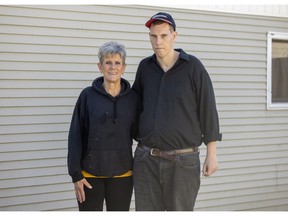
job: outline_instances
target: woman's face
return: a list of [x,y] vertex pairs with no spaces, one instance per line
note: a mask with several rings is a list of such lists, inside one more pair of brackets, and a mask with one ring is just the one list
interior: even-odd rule
[[124,72],[126,67],[126,64],[124,64],[120,54],[112,54],[105,57],[102,63],[98,63],[98,67],[101,73],[103,73],[104,81],[112,83],[115,83],[120,82],[121,78],[121,76]]

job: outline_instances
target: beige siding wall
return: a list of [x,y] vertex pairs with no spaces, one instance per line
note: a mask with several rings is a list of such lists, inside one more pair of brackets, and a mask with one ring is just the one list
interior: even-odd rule
[[[76,210],[73,188],[66,166],[67,142],[67,133],[74,104],[81,89],[89,85],[94,78],[100,75],[96,66],[98,46],[109,40],[116,40],[126,45],[128,56],[128,66],[124,77],[133,83],[137,65],[141,59],[152,53],[146,30],[143,24],[150,16],[163,8],[131,6],[0,6],[0,165],[0,210]],[[266,35],[268,31],[288,32],[287,18],[277,18],[257,16],[227,14],[223,13],[164,8],[175,16],[178,27],[178,41],[176,45],[199,57],[207,68],[214,84],[223,135],[223,140],[219,145],[219,171],[211,178],[202,178],[202,185],[196,205],[196,210],[288,210],[288,110],[276,111],[266,111]],[[205,150],[203,145],[202,162],[205,155]],[[134,210],[134,200],[130,208]]]
[[[174,7],[189,9],[207,10],[212,11],[225,12],[232,13],[247,14],[260,15],[271,16],[284,17],[288,17],[288,5],[282,4],[283,5],[263,4],[256,4],[258,5],[249,4],[245,3],[240,5],[234,4],[238,2],[231,2],[231,4],[227,4],[223,5],[219,4],[216,5],[211,2],[213,4],[198,4],[200,5],[194,4],[179,4],[178,6],[174,5]],[[275,2],[270,2],[273,3]]]

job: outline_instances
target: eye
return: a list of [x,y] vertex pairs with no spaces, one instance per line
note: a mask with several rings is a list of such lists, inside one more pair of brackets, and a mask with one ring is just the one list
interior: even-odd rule
[[162,34],[164,35],[161,35],[162,40],[163,39],[167,37],[167,34]]

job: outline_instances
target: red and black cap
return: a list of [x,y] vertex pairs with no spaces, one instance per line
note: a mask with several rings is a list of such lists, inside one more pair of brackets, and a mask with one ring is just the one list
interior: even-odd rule
[[149,28],[150,28],[151,24],[155,21],[157,20],[161,20],[173,26],[175,32],[176,30],[176,25],[174,20],[170,14],[162,12],[160,12],[154,15],[146,22],[145,26]]

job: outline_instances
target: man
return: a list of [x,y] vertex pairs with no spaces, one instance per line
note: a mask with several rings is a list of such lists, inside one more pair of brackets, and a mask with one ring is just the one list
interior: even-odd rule
[[221,140],[218,118],[213,87],[209,76],[201,62],[195,57],[186,53],[180,49],[174,49],[174,43],[177,37],[175,20],[167,13],[159,12],[148,20],[145,25],[150,29],[149,36],[155,54],[142,60],[139,65],[133,87],[142,98],[143,107],[140,119],[138,137],[139,142],[134,155],[134,181],[136,205],[136,211],[177,210],[193,210],[200,185],[200,164],[198,147],[204,142],[207,147],[207,153],[202,172],[204,176],[211,176],[217,169],[216,142]]

